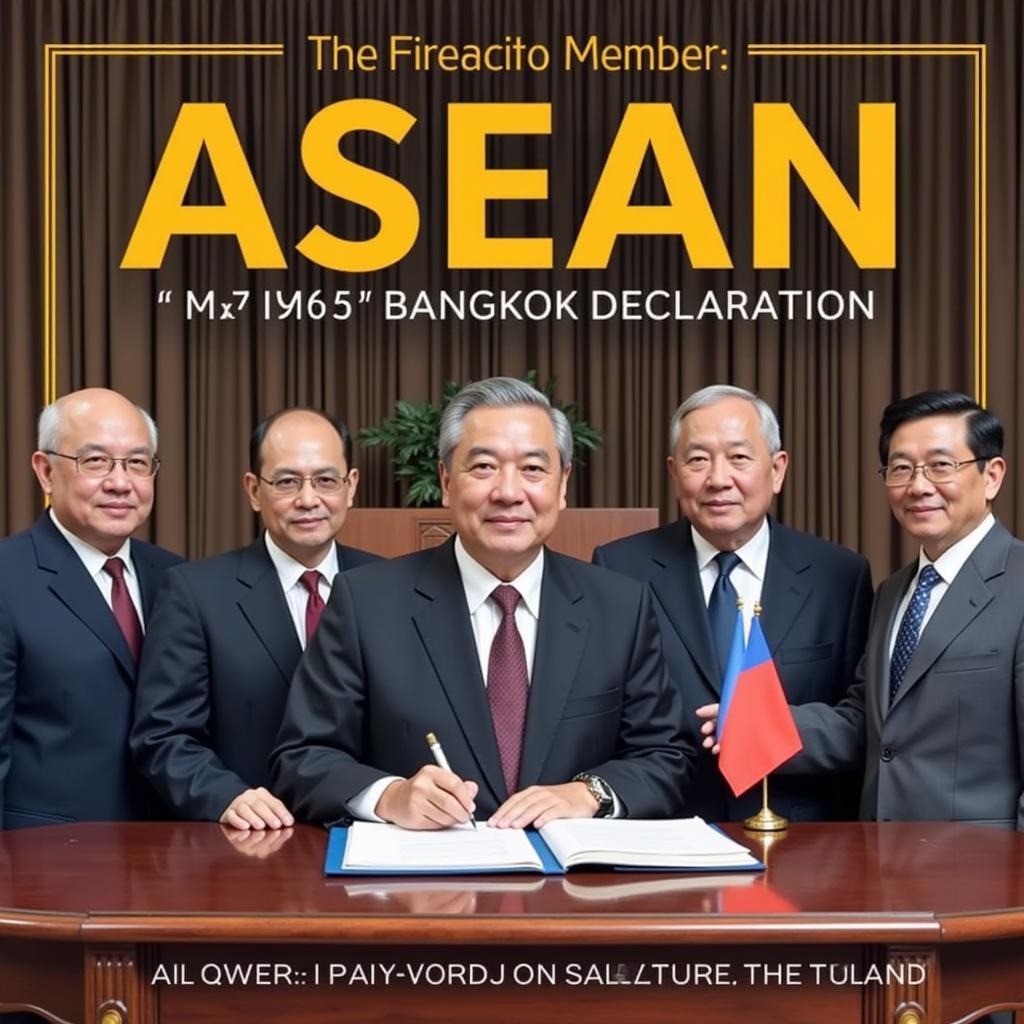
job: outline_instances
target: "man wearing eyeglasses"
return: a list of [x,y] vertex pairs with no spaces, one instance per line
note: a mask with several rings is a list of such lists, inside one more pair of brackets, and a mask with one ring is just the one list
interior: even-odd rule
[[262,520],[264,535],[248,546],[169,572],[154,609],[140,674],[131,746],[140,769],[179,817],[215,821],[239,829],[274,829],[292,825],[290,810],[268,789],[267,760],[281,720],[291,678],[302,652],[316,628],[337,573],[377,558],[335,542],[355,497],[359,474],[352,464],[352,442],[346,425],[327,414],[309,409],[287,409],[269,417],[257,426],[250,441],[250,469],[243,482],[250,505]]
[[182,559],[170,552],[131,538],[150,516],[157,468],[157,429],[147,413],[116,392],[95,388],[70,393],[42,410],[38,427],[38,447],[31,464],[50,506],[31,529],[0,542],[0,828],[10,829],[83,820],[128,820],[150,816],[153,796],[133,769],[127,743],[139,654],[161,573]]
[[992,505],[1004,480],[1003,429],[998,419],[964,394],[928,390],[891,403],[882,416],[880,435],[881,479],[895,518],[921,548],[915,561],[885,581],[876,594],[865,655],[847,697],[834,708],[816,704],[792,708],[805,748],[784,769],[831,771],[867,762],[860,809],[862,818],[874,820],[955,820],[1024,829],[1024,546],[993,517]]

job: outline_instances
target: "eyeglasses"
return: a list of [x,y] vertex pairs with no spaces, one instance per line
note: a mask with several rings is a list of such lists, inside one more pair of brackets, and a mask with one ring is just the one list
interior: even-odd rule
[[160,461],[156,456],[136,455],[120,458],[98,453],[77,456],[46,449],[45,454],[70,460],[75,463],[77,473],[85,476],[98,478],[108,476],[119,463],[128,475],[139,478],[152,478],[158,471]]
[[339,493],[348,481],[348,474],[342,477],[326,474],[310,476],[289,475],[271,479],[264,478],[260,474],[259,479],[270,487],[272,494],[281,497],[294,497],[298,495],[308,480],[316,493],[322,495],[331,495]]
[[952,481],[961,467],[976,463],[985,463],[986,459],[977,458],[969,460],[954,460],[938,459],[917,465],[904,462],[892,463],[881,467],[878,472],[886,487],[897,487],[910,485],[919,470],[930,482],[940,484]]

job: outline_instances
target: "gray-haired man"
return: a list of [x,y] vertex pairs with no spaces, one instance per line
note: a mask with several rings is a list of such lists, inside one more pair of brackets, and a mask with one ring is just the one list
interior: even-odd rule
[[[569,424],[542,394],[520,381],[495,377],[464,388],[446,410],[439,442],[441,484],[456,536],[440,548],[365,567],[340,576],[316,636],[296,672],[273,761],[274,785],[301,819],[329,823],[349,816],[384,819],[411,828],[438,828],[466,820],[473,812],[497,825],[520,827],[559,818],[615,814],[639,817],[674,816],[682,810],[692,750],[684,738],[682,706],[665,670],[647,588],[544,549],[564,502],[572,452]],[[430,731],[440,737],[452,771],[433,766],[424,737]]]
[[[651,585],[670,673],[682,695],[692,737],[700,736],[695,708],[718,700],[738,597],[748,626],[756,604],[762,606],[761,623],[790,704],[835,703],[845,694],[864,648],[872,597],[870,569],[866,559],[844,548],[783,526],[768,515],[772,501],[782,488],[788,463],[776,417],[769,405],[750,391],[720,384],[697,391],[682,403],[671,422],[669,468],[683,518],[675,523],[598,548],[593,560]],[[795,821],[856,816],[856,780],[805,775],[772,780],[772,808]],[[740,820],[757,810],[759,791],[733,798],[710,755],[701,753],[689,810],[710,820]]]

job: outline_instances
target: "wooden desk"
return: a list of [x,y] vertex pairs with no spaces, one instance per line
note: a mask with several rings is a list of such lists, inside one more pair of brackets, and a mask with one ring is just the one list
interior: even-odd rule
[[564,878],[503,877],[339,880],[321,877],[326,834],[310,827],[246,837],[239,847],[215,824],[83,824],[0,833],[0,1010],[24,1003],[45,1008],[56,1019],[107,1024],[176,1021],[470,1022],[548,1024],[766,1020],[785,1022],[961,1022],[986,1006],[1024,1006],[1024,835],[945,823],[796,825],[770,848],[768,877],[579,874]]

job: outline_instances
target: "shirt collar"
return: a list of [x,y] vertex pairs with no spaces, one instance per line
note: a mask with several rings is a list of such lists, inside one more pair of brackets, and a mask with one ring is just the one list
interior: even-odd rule
[[922,547],[919,553],[918,574],[927,565],[932,565],[942,579],[947,585],[952,583],[956,576],[995,523],[994,515],[990,512],[977,527],[950,547],[934,562],[930,562]]
[[[752,538],[735,551],[744,566],[758,579],[763,581],[765,575],[770,539],[770,530],[767,517],[765,517],[760,527]],[[720,551],[700,534],[691,523],[691,533],[697,557],[698,570],[701,571],[707,567]]]
[[49,511],[50,519],[78,556],[91,576],[96,577],[103,571],[105,565],[109,558],[120,558],[124,565],[126,575],[134,577],[134,569],[131,559],[130,537],[126,539],[118,550],[112,555],[108,555],[88,543],[66,528],[59,520],[51,506]]
[[[286,553],[274,542],[269,533],[265,531],[264,536],[266,548],[277,573],[285,594],[300,581],[301,576],[310,569]],[[327,584],[331,585],[339,570],[337,551],[337,545],[332,542],[327,553],[320,563],[312,568],[323,576]]]
[[[496,587],[504,583],[474,559],[466,550],[460,538],[456,536],[454,547],[456,560],[465,592],[469,612],[472,617],[486,601]],[[533,617],[539,620],[539,610],[544,561],[544,551],[542,547],[533,562],[510,583],[519,591],[522,603]]]

